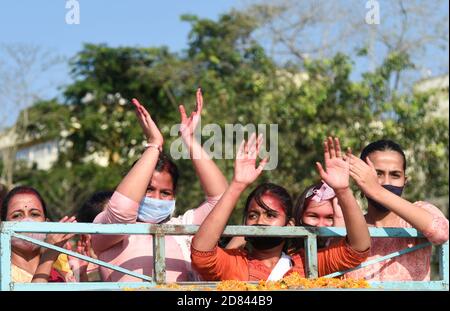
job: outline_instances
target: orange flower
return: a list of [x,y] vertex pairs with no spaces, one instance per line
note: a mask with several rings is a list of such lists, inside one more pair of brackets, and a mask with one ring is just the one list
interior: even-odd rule
[[[308,279],[300,276],[298,273],[294,272],[278,281],[260,281],[256,284],[241,281],[229,280],[219,282],[215,289],[218,291],[244,291],[267,290],[277,290],[300,289],[329,288],[368,288],[370,287],[367,281],[363,279],[359,280],[350,279],[326,278]],[[203,286],[189,285],[191,286],[183,286],[173,283],[174,284],[160,285],[156,286],[159,288],[186,290],[208,290],[210,289]]]

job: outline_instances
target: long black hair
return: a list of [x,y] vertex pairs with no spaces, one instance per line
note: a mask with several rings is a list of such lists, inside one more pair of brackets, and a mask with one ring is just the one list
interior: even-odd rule
[[92,223],[97,215],[102,212],[105,206],[113,194],[113,191],[98,191],[93,194],[88,200],[84,202],[80,209],[77,211],[76,216],[77,221],[80,222]]
[[45,218],[50,218],[47,211],[46,204],[44,200],[40,194],[35,188],[28,186],[17,186],[8,192],[4,199],[3,199],[1,208],[0,213],[0,218],[2,221],[6,221],[8,207],[10,202],[14,196],[21,194],[30,194],[36,196],[40,202],[42,206]]
[[366,161],[366,158],[372,153],[376,151],[393,151],[397,152],[402,156],[403,160],[403,170],[406,171],[406,159],[405,154],[401,146],[395,142],[391,140],[387,140],[383,139],[371,143],[364,148],[361,153],[360,158],[364,161]]
[[281,203],[287,217],[287,222],[292,216],[293,202],[290,195],[286,189],[278,185],[271,183],[262,183],[253,190],[249,195],[246,202],[244,210],[244,223],[246,218],[251,201],[254,199],[257,204],[262,208],[267,211],[272,209],[263,202],[262,196],[266,194],[270,194],[276,197]]
[[[162,153],[159,154],[158,160],[155,167],[155,171],[162,172],[166,171],[165,172],[169,173],[172,179],[173,185],[173,192],[175,193],[177,188],[179,173],[177,166],[166,154]],[[132,168],[139,160],[138,158],[132,165]]]

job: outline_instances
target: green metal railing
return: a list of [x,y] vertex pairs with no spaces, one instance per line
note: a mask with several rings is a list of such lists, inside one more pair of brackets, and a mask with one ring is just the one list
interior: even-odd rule
[[[0,226],[0,253],[1,257],[0,270],[0,290],[4,291],[19,290],[108,290],[135,289],[156,289],[156,285],[165,283],[165,235],[194,235],[199,226],[187,225],[116,224],[60,223],[36,222],[2,222]],[[144,282],[98,282],[64,283],[14,283],[11,279],[11,237],[25,240],[107,268],[139,278]],[[144,275],[59,247],[29,237],[19,233],[66,233],[89,234],[127,234],[136,235],[149,234],[153,235],[154,276]],[[228,226],[225,230],[223,236],[282,236],[288,238],[304,238],[306,266],[306,277],[313,278],[318,278],[317,259],[317,237],[343,237],[347,234],[345,228],[327,227],[266,227],[244,226]],[[444,244],[438,246],[439,258],[439,281],[379,282],[369,282],[372,288],[407,290],[449,290],[449,252],[448,241]],[[420,238],[424,236],[416,230],[408,228],[368,228],[372,237],[385,238]],[[426,247],[430,247],[431,243],[427,242],[364,263],[353,269],[331,274],[324,277],[335,277],[356,269],[401,255]],[[214,287],[216,283],[212,282],[204,282],[195,284]],[[183,285],[194,283],[178,283]]]

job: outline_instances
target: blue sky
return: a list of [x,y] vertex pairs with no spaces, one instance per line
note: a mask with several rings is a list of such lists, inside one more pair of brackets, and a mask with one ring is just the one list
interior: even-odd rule
[[[221,14],[240,4],[240,0],[166,0],[162,1],[150,0],[78,0],[80,7],[80,25],[66,25],[66,14],[69,10],[65,8],[66,0],[0,0],[0,44],[10,44],[21,43],[34,44],[50,50],[56,54],[71,57],[81,50],[83,43],[106,43],[111,46],[167,46],[173,51],[180,51],[187,47],[187,35],[191,27],[188,23],[180,21],[180,14],[195,14],[201,17],[216,19]],[[46,73],[45,80],[58,81],[59,86],[71,82],[66,66],[59,66]],[[15,121],[18,111],[12,107],[6,107],[0,104],[0,112],[9,114],[7,125],[11,125]],[[55,86],[43,90],[43,96],[52,97],[60,94],[59,89]]]
[[81,21],[79,25],[69,25],[65,23],[65,17],[67,10],[65,6],[65,0],[42,0],[36,1],[14,0],[1,0],[0,5],[0,42],[15,42],[19,41],[39,44],[53,48],[64,54],[72,55],[80,50],[82,42],[98,43],[105,42],[112,46],[121,45],[131,45],[154,46],[166,45],[175,51],[185,47],[189,25],[180,21],[180,15],[186,13],[194,14],[215,19],[219,14],[225,12],[238,2],[238,0],[194,0],[190,1],[182,0],[166,0],[162,1],[148,0],[79,0]]
[[[68,58],[73,56],[82,49],[83,43],[106,43],[110,46],[168,46],[171,51],[180,51],[187,47],[187,35],[190,29],[190,24],[180,21],[180,14],[194,14],[204,18],[216,19],[221,13],[225,13],[233,7],[241,8],[249,1],[243,0],[166,0],[162,1],[146,0],[79,0],[81,21],[79,25],[68,25],[65,20],[67,11],[65,7],[66,0],[0,0],[0,44],[10,44],[19,43],[34,44],[50,50],[55,54],[62,55]],[[33,82],[36,86],[41,85],[43,98],[51,98],[61,94],[60,87],[71,82],[68,72],[67,65],[62,65],[37,77]],[[425,65],[430,62],[430,68],[446,60],[448,68],[448,56],[444,57],[434,49],[421,60]],[[8,115],[8,125],[13,124],[19,111],[0,102],[0,114]],[[366,59],[355,59],[357,69],[352,74],[353,78],[370,67]],[[355,9],[361,11],[361,19],[365,13],[364,0]],[[321,33],[311,32],[311,38],[321,38]],[[443,0],[443,5],[448,9],[448,2]],[[0,70],[1,68],[2,55],[0,52]],[[0,115],[0,128],[3,120]],[[439,70],[435,69],[433,75]]]
[[[190,24],[180,21],[180,14],[195,14],[201,17],[216,19],[221,14],[240,4],[240,0],[166,0],[162,1],[150,0],[78,0],[80,7],[80,25],[66,25],[66,14],[69,10],[65,8],[66,0],[0,0],[0,44],[7,44],[24,43],[36,45],[68,58],[74,56],[82,47],[83,43],[106,43],[111,46],[167,46],[173,51],[180,51],[187,47],[187,35],[190,29]],[[71,81],[66,64],[45,73],[45,78],[39,77],[35,84],[43,84],[42,97],[51,98],[61,94],[59,88]],[[8,115],[5,125],[10,126],[16,121],[19,110],[4,103],[0,108],[0,112]]]

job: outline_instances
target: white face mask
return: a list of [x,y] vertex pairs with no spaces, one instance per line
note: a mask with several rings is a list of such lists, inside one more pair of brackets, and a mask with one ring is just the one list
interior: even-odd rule
[[[20,250],[23,252],[31,252],[35,251],[40,248],[40,246],[24,240],[14,237],[13,236],[11,240],[11,244],[12,248],[15,248]],[[40,241],[44,241],[46,238],[46,234],[42,233],[23,233],[21,234]],[[30,218],[25,218],[20,221],[21,222],[36,222],[36,221]]]
[[161,222],[170,216],[171,216],[175,209],[175,205],[176,201],[174,200],[165,200],[155,199],[148,197],[144,197],[139,207],[138,214],[138,219],[143,222],[157,224]]

